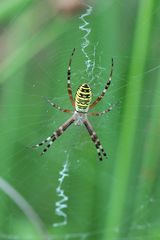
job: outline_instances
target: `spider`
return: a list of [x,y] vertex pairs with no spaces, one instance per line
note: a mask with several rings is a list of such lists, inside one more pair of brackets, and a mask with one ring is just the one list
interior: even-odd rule
[[101,112],[87,112],[91,109],[96,106],[99,102],[104,96],[110,85],[112,77],[114,63],[113,65],[113,59],[112,57],[112,61],[110,73],[109,77],[100,96],[98,96],[96,100],[94,100],[91,104],[92,94],[91,89],[89,85],[87,83],[83,83],[77,90],[75,97],[75,99],[73,98],[71,84],[71,68],[72,58],[74,54],[75,50],[75,48],[74,48],[70,58],[69,61],[67,75],[67,87],[68,93],[71,103],[74,108],[74,111],[68,109],[64,109],[47,99],[48,103],[51,104],[52,107],[57,109],[62,112],[71,113],[72,117],[70,118],[63,124],[50,136],[38,144],[37,144],[32,147],[39,147],[45,144],[46,144],[46,146],[43,150],[41,154],[42,155],[47,152],[47,151],[56,139],[63,134],[66,129],[73,123],[76,125],[80,126],[84,124],[96,148],[99,159],[101,161],[103,160],[103,156],[107,158],[107,155],[103,148],[97,135],[88,119],[88,116],[101,116],[101,115],[109,112],[112,110],[113,106],[111,105],[105,110]]

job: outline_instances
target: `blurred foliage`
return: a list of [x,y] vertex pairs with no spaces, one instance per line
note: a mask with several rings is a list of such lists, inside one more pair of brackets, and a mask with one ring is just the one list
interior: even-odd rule
[[[90,79],[85,71],[85,59],[81,49],[84,33],[78,28],[82,23],[79,17],[85,10],[85,5],[80,1],[68,1],[68,5],[63,6],[62,1],[1,0],[0,5],[0,132],[0,176],[0,239],[93,239],[108,240],[160,239],[160,230],[159,207],[160,203],[159,174],[160,109],[159,104],[160,92],[159,69],[160,52],[159,48],[160,4],[158,0],[122,1],[108,1],[100,0],[93,4],[92,15],[86,18],[92,31],[88,37],[90,44],[86,50],[89,56],[95,60],[94,78]],[[109,156],[108,160],[98,162],[96,151],[87,133],[83,127],[71,126],[61,138],[57,140],[44,157],[39,157],[39,148],[36,152],[30,147],[49,135],[68,118],[68,114],[58,112],[45,102],[44,95],[63,107],[71,109],[66,87],[66,76],[69,57],[75,46],[76,50],[72,66],[72,84],[74,92],[81,83],[88,81],[93,89],[93,95],[97,96],[102,90],[110,70],[110,59],[114,57],[114,71],[112,84],[105,97],[96,108],[100,111],[106,108],[108,103],[119,102],[117,106],[108,115],[90,119]],[[67,215],[67,226],[56,228],[52,224],[64,220],[54,214],[55,205],[58,200],[56,190],[61,171],[66,160],[69,164],[69,175],[63,183],[63,189],[68,197],[67,208],[63,210]],[[37,218],[29,214],[32,209],[36,212]],[[26,208],[25,201],[29,204],[31,208]],[[17,205],[17,201],[22,202],[21,206]],[[5,182],[9,182],[11,189]],[[94,56],[94,47],[96,51]]]

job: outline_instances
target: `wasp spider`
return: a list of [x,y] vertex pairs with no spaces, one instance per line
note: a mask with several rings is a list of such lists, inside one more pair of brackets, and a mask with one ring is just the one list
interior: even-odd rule
[[102,160],[105,156],[107,159],[107,155],[103,148],[97,135],[88,119],[88,116],[100,116],[110,111],[111,111],[113,106],[110,106],[105,110],[101,112],[87,112],[91,109],[103,98],[110,85],[113,71],[113,58],[112,61],[111,70],[110,72],[109,79],[108,79],[100,96],[98,96],[96,100],[91,103],[92,95],[91,89],[87,83],[82,84],[78,89],[75,96],[75,99],[73,98],[71,84],[71,68],[72,58],[74,54],[75,50],[74,48],[69,61],[67,76],[68,80],[67,81],[67,87],[68,93],[71,103],[74,108],[74,111],[69,110],[67,109],[63,109],[56,104],[47,99],[48,103],[53,107],[57,109],[62,112],[72,113],[72,117],[70,118],[63,124],[54,132],[53,131],[52,135],[33,147],[39,147],[45,144],[46,144],[46,146],[42,152],[41,155],[43,155],[50,147],[57,138],[62,135],[67,128],[73,123],[74,123],[79,126],[84,124],[97,150],[99,160]]

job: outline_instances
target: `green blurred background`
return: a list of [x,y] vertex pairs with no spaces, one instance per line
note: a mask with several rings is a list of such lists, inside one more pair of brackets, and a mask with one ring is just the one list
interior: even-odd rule
[[[92,13],[86,18],[87,26],[91,31],[88,37],[89,45],[85,50],[95,66],[92,73],[87,73],[85,63],[86,59],[82,51],[83,38],[86,32],[78,28],[84,24],[79,17],[86,12],[87,8],[82,1],[74,0],[63,1],[45,0],[0,0],[0,176],[0,239],[44,239],[121,240],[160,239],[160,191],[159,187],[160,157],[159,145],[160,139],[160,40],[160,2],[156,0],[107,0],[93,1],[89,3],[93,8]],[[103,110],[111,103],[118,103],[111,112],[100,117],[89,118],[109,156],[108,160],[98,161],[96,150],[85,128],[72,126],[53,145],[46,155],[40,158],[41,149],[34,150],[30,147],[49,135],[66,120],[71,116],[66,113],[62,113],[53,108],[44,100],[45,95],[54,102],[65,108],[72,108],[67,94],[66,83],[67,68],[70,55],[74,47],[76,48],[72,66],[72,83],[74,94],[79,85],[85,82],[89,83],[95,98],[101,93],[110,71],[111,58],[114,57],[114,71],[112,83],[105,97],[96,107],[97,112]],[[65,215],[66,225],[54,227],[54,223],[63,223],[64,217],[55,215],[56,203],[64,198],[58,196],[57,189],[60,185],[68,199],[60,204],[66,204],[66,208],[62,209]],[[68,164],[67,176],[62,179],[62,171],[64,164]]]

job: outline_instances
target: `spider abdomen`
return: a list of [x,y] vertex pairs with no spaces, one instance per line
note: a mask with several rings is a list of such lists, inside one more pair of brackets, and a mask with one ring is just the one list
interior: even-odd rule
[[84,113],[88,112],[89,107],[91,100],[92,95],[91,90],[91,89],[88,84],[85,83],[81,85],[78,89],[76,93],[75,100],[75,107],[76,111]]

